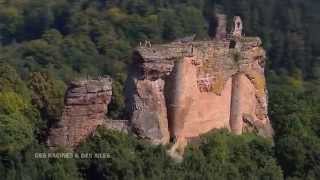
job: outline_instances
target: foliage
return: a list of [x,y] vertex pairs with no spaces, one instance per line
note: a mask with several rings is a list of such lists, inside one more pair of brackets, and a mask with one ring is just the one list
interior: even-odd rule
[[[30,74],[30,80],[28,84],[30,89],[32,92],[32,101],[40,111],[43,119],[47,119],[50,121],[57,121],[62,114],[61,110],[62,110],[64,104],[63,100],[65,89],[66,91],[65,85],[64,83],[58,80],[53,79],[49,74],[37,72],[34,72]],[[54,122],[48,122],[48,124],[52,123]]]
[[94,159],[92,160],[82,159],[78,162],[81,170],[86,179],[177,179],[237,179],[282,179],[282,172],[276,161],[273,157],[273,151],[270,141],[251,135],[237,136],[229,134],[225,131],[216,132],[202,137],[201,145],[190,145],[183,162],[179,163],[175,162],[167,156],[166,152],[162,146],[153,146],[121,133],[100,129],[96,135],[86,143],[79,148],[78,153],[94,152],[99,153],[103,152],[109,155],[107,159]]
[[49,151],[42,145],[35,143],[33,143],[26,147],[22,151],[8,154],[6,153],[0,153],[0,171],[1,179],[12,180],[19,179],[28,180],[41,179],[64,180],[77,180],[81,179],[76,168],[76,162],[72,159],[53,159],[39,158],[35,158],[37,153],[49,153]]
[[[320,107],[318,103],[319,101],[319,97],[314,95],[312,91],[306,89],[307,85],[302,83],[300,77],[277,76],[271,75],[270,80],[272,83],[272,89],[270,99],[270,114],[276,134],[275,139],[276,156],[283,169],[284,173],[288,178],[307,179],[317,179],[319,176],[319,168],[320,164],[318,160],[319,155],[320,141],[318,127]],[[300,83],[300,87],[296,85]]]
[[[81,178],[114,179],[280,179],[319,179],[320,125],[320,98],[320,39],[318,35],[320,16],[319,10],[320,4],[317,0],[237,0],[110,0],[106,1],[96,0],[83,0],[79,1],[69,0],[1,0],[0,6],[0,179],[77,179]],[[112,103],[109,108],[109,117],[125,119],[124,102],[124,87],[127,76],[127,67],[131,62],[132,49],[144,40],[149,40],[153,43],[160,43],[195,34],[199,40],[214,36],[217,24],[215,14],[218,11],[228,14],[228,29],[234,14],[243,17],[245,34],[261,37],[268,56],[267,73],[270,100],[269,112],[275,132],[274,144],[252,135],[235,136],[222,131],[204,137],[200,144],[189,147],[185,159],[181,164],[177,164],[167,157],[164,147],[153,147],[130,136],[102,130],[93,138],[89,140],[80,147],[79,152],[109,152],[112,159],[81,159],[76,162],[72,159],[34,159],[34,152],[47,152],[48,148],[43,146],[50,126],[58,120],[62,110],[64,93],[67,83],[76,78],[103,75],[109,75],[114,79]]]
[[165,173],[164,169],[168,168],[173,163],[167,155],[163,146],[154,147],[153,146],[138,140],[131,136],[113,131],[108,131],[100,128],[96,135],[86,143],[81,145],[78,151],[80,153],[85,153],[89,152],[94,153],[105,153],[109,156],[104,159],[90,159],[92,160],[82,159],[78,162],[84,176],[88,179],[138,179],[164,177]]
[[191,147],[187,153],[183,164],[185,169],[189,169],[188,173],[186,173],[186,177],[193,177],[190,179],[211,179],[209,178],[218,179],[282,179],[282,173],[281,169],[277,164],[276,160],[273,156],[273,151],[271,142],[265,139],[254,136],[256,135],[249,134],[238,136],[230,134],[225,130],[220,131],[205,135],[202,138],[198,147]]
[[35,130],[35,126],[38,124],[37,115],[35,110],[30,103],[28,98],[21,96],[23,95],[27,95],[26,88],[21,80],[12,67],[4,64],[1,67],[0,72],[2,75],[0,79],[2,86],[0,90],[0,132],[1,136],[0,145],[1,147],[0,151],[9,152],[14,152],[20,150],[33,141],[33,134]]

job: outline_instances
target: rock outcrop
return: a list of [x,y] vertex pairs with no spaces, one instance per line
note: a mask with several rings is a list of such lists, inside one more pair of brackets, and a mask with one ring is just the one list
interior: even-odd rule
[[244,132],[253,132],[268,137],[272,136],[273,132],[267,112],[267,99],[266,82],[264,74],[265,62],[265,52],[259,37],[242,37],[242,22],[240,17],[235,17],[231,35],[226,35],[226,15],[217,15],[219,21],[216,38],[208,41],[193,41],[194,35],[168,44],[153,45],[148,41],[145,46],[138,47],[133,54],[133,64],[130,70],[126,92],[129,121],[123,120],[108,120],[105,115],[107,111],[107,106],[111,99],[112,92],[111,87],[112,82],[110,78],[95,80],[76,81],[71,83],[67,91],[65,99],[65,106],[61,120],[55,127],[51,129],[48,145],[53,147],[62,146],[69,148],[73,148],[95,131],[98,125],[124,132],[132,132],[140,137],[148,140],[154,144],[167,144],[174,140],[174,144],[169,151],[170,155],[180,159],[189,140],[214,129],[225,128],[236,134],[240,134]]
[[51,147],[56,147],[60,146],[68,148],[73,148],[95,131],[96,127],[105,123],[105,115],[107,112],[107,106],[111,100],[112,92],[112,80],[108,77],[95,80],[82,80],[71,82],[65,96],[65,105],[62,116],[61,120],[50,130],[50,135],[48,141],[48,145]]
[[106,122],[105,120],[102,126],[107,129],[110,129],[125,133],[129,133],[130,127],[128,120],[116,120],[106,119]]
[[[172,138],[176,143],[171,150],[172,155],[183,153],[187,139],[196,137],[213,129],[226,128],[237,134],[247,131],[254,131],[265,136],[272,136],[272,129],[267,114],[267,95],[265,78],[264,74],[265,54],[260,38],[256,37],[242,37],[242,23],[240,18],[236,17],[232,35],[221,37],[225,32],[219,33],[218,38],[209,41],[187,42],[180,42],[144,47],[138,47],[134,53],[133,58],[134,63],[131,70],[127,91],[128,99],[128,107],[131,117],[132,128],[139,136],[147,139],[156,144],[166,144]],[[225,26],[223,22],[220,28]]]

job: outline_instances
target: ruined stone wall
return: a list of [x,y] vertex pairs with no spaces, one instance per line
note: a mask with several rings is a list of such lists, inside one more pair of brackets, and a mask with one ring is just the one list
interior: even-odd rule
[[219,16],[222,21],[218,30],[221,34],[215,39],[208,41],[200,41],[194,42],[188,38],[167,44],[144,47],[138,47],[133,54],[133,63],[129,73],[129,77],[126,88],[126,104],[130,121],[116,121],[108,120],[105,116],[112,94],[110,78],[91,80],[75,81],[70,84],[65,97],[65,106],[61,120],[51,129],[48,145],[53,147],[62,146],[72,149],[96,130],[97,126],[101,125],[109,129],[113,129],[125,132],[131,131],[140,137],[148,140],[154,144],[167,144],[172,140],[174,144],[169,152],[174,157],[179,157],[183,152],[188,140],[215,129],[226,128],[237,134],[250,131],[268,137],[272,136],[272,130],[270,121],[268,117],[266,82],[264,74],[265,62],[265,52],[259,37],[242,37],[242,23],[239,17],[235,18],[235,26],[233,35],[225,36],[225,16]]
[[139,47],[135,53],[135,67],[131,75],[132,81],[129,96],[133,97],[129,104],[133,128],[140,136],[153,142],[166,144],[170,138],[175,139],[176,143],[173,147],[174,151],[181,151],[188,138],[196,137],[213,129],[226,128],[237,134],[247,131],[253,131],[266,136],[272,136],[272,129],[267,114],[267,99],[266,86],[264,74],[265,52],[261,46],[261,40],[256,37],[247,37],[235,36],[231,38],[217,39],[209,41],[189,42],[184,43],[178,42],[162,45],[155,45],[151,47]]
[[105,121],[105,115],[107,112],[107,106],[111,100],[112,92],[112,82],[110,78],[103,78],[98,80],[83,80],[71,82],[65,96],[65,105],[62,116],[61,120],[50,130],[50,135],[48,139],[48,146],[53,147],[60,147],[73,148],[95,131],[98,125],[102,125]]
[[224,39],[226,37],[227,33],[226,28],[227,30],[227,16],[224,14],[216,14],[217,21],[218,23],[216,31],[216,35],[215,38],[218,39]]

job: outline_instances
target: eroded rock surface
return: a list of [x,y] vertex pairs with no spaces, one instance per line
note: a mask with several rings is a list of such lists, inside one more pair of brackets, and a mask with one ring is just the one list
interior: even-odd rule
[[164,91],[164,80],[160,79],[154,80],[140,80],[134,79],[136,87],[133,93],[133,97],[134,105],[131,107],[134,109],[131,116],[132,116],[131,127],[135,133],[139,136],[144,138],[148,138],[152,143],[157,144],[165,144],[169,142],[169,132],[168,125],[167,110],[165,102]]
[[107,112],[107,106],[111,100],[112,92],[112,83],[111,79],[107,77],[96,80],[86,80],[74,81],[70,84],[65,97],[65,105],[62,116],[61,120],[50,130],[50,135],[48,141],[48,145],[51,147],[60,147],[73,148],[95,131],[98,125],[102,125],[105,121],[105,115]]
[[130,129],[130,126],[128,120],[118,120],[106,119],[106,122],[105,120],[102,126],[107,129],[110,129],[125,133],[129,133]]
[[265,52],[259,37],[243,37],[241,19],[236,17],[233,35],[222,37],[220,32],[219,38],[208,41],[186,42],[176,42],[148,47],[138,47],[134,53],[134,63],[130,77],[132,78],[128,86],[128,105],[133,129],[138,135],[155,143],[167,143],[170,138],[176,142],[171,153],[183,152],[187,139],[196,137],[213,129],[226,128],[237,134],[249,131],[253,131],[266,136],[272,136],[272,130],[267,113],[267,96],[264,72],[265,60]]
[[226,35],[226,16],[222,15],[217,18],[222,20],[218,28],[218,33],[215,39],[207,41],[192,41],[193,36],[167,44],[142,46],[138,47],[133,54],[133,64],[130,71],[126,91],[128,114],[131,120],[127,121],[106,120],[107,106],[111,99],[112,91],[110,78],[95,80],[76,81],[71,83],[65,98],[65,106],[61,120],[55,127],[51,129],[48,145],[54,147],[61,146],[73,148],[95,131],[98,125],[124,132],[132,132],[140,137],[148,140],[154,144],[168,144],[171,140],[174,144],[168,152],[173,157],[180,159],[189,140],[214,129],[226,128],[236,134],[240,134],[244,132],[253,132],[270,138],[273,133],[267,111],[268,100],[264,73],[265,63],[265,52],[259,37],[242,37],[242,22],[239,16],[234,19],[234,26],[232,35]]

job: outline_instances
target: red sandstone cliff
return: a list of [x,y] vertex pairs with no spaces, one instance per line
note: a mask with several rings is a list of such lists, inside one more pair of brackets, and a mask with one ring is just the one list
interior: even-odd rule
[[[272,136],[272,130],[267,111],[267,99],[266,82],[264,74],[265,58],[265,52],[261,45],[261,40],[257,37],[242,37],[242,23],[240,18],[236,17],[231,37],[224,36],[226,23],[221,23],[222,32],[215,39],[208,41],[200,41],[194,42],[188,38],[181,41],[176,41],[172,43],[145,47],[138,47],[133,55],[133,63],[128,81],[126,94],[128,110],[130,117],[130,129],[141,138],[147,139],[154,144],[167,144],[172,139],[175,143],[169,152],[173,157],[180,157],[189,139],[196,137],[214,129],[227,128],[232,132],[238,134],[245,132],[253,132],[268,137]],[[115,129],[128,132],[128,121],[114,121],[106,119],[107,106],[111,98],[111,78],[104,78],[99,80],[76,81],[71,83],[65,98],[65,106],[61,120],[55,127],[51,129],[48,145],[53,147],[60,146],[71,148],[75,147],[83,140],[95,131],[96,127],[100,125],[110,129]],[[219,19],[225,19],[224,15]]]
[[63,146],[61,147],[72,148],[79,144],[83,140],[93,133],[97,127],[105,122],[105,115],[107,112],[107,106],[111,100],[112,92],[112,82],[110,78],[104,78],[97,80],[85,80],[75,81],[70,84],[65,97],[65,105],[62,116],[61,120],[50,131],[50,135],[48,141],[48,145],[52,147]]
[[264,72],[265,58],[265,52],[261,45],[261,40],[257,37],[242,37],[242,26],[240,17],[236,17],[232,36],[207,41],[189,42],[175,42],[168,44],[137,48],[134,54],[134,63],[131,74],[131,79],[128,90],[128,105],[131,116],[132,129],[140,136],[147,139],[156,144],[167,144],[170,138],[175,139],[176,143],[171,150],[172,155],[183,152],[187,139],[196,137],[213,129],[227,128],[238,135],[249,130],[265,136],[272,136],[272,129],[267,114],[267,96]]

